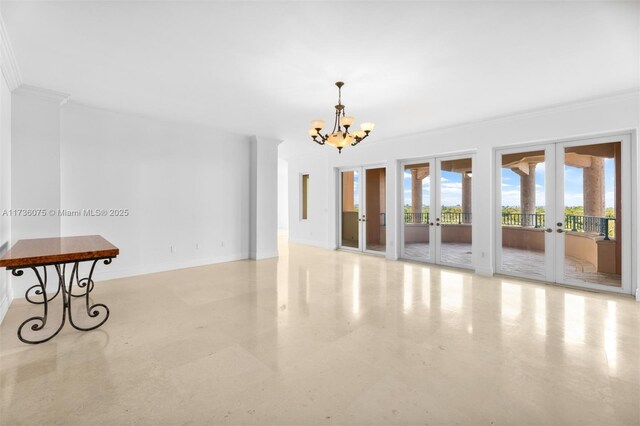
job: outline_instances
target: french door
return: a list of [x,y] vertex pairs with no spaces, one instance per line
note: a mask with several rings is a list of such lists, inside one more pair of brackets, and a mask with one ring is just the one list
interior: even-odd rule
[[619,135],[500,150],[496,152],[496,269],[498,273],[512,275],[593,289],[627,293],[631,293],[630,236],[630,136]]
[[433,158],[402,163],[402,203],[400,216],[402,225],[401,240],[401,257],[412,260],[468,268],[473,268],[472,255],[472,179],[473,157],[469,155],[451,157]]
[[340,248],[350,250],[381,254],[386,253],[387,222],[386,217],[386,167],[359,167],[358,168],[344,169],[340,171],[340,209],[339,220]]

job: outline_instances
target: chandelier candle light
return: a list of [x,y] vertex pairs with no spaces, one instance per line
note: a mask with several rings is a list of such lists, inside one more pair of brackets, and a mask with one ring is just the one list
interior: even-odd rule
[[360,125],[361,129],[350,133],[349,128],[354,124],[354,117],[346,116],[345,107],[341,102],[341,89],[344,83],[339,81],[334,84],[338,87],[339,96],[338,97],[338,103],[335,107],[335,118],[333,131],[329,134],[322,135],[321,131],[325,124],[325,120],[316,120],[312,121],[312,127],[308,132],[314,142],[323,145],[326,143],[338,149],[339,153],[345,146],[350,145],[355,146],[367,137],[374,128],[374,123],[370,122],[365,122]]

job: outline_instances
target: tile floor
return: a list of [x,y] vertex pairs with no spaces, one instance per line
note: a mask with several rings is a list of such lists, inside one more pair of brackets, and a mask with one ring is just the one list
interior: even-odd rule
[[[470,243],[443,243],[442,246],[441,261],[450,265],[462,265],[468,267],[472,266],[472,247]],[[405,253],[406,257],[415,260],[429,259],[429,243],[409,243],[405,245]]]
[[[565,274],[565,278],[570,282],[602,284],[617,287],[621,286],[621,275],[597,272],[595,265],[585,260],[569,256],[564,256]],[[544,270],[545,257],[544,252],[525,250],[514,248],[503,248],[503,271],[507,272],[511,271],[517,273],[529,275],[533,277],[537,276],[544,278]]]
[[[538,279],[544,278],[544,252],[539,252],[506,247],[503,251],[502,260],[503,264],[502,271],[508,274],[509,272],[526,275]],[[565,276],[568,282],[583,283],[593,283],[621,287],[621,275],[596,272],[595,266],[588,261],[568,256],[565,256]],[[443,243],[442,262],[453,265],[472,265],[471,245],[462,243]],[[405,245],[405,257],[415,260],[428,259],[429,243],[409,243]]]
[[40,312],[37,307],[16,299],[0,327],[0,424],[323,424],[558,424],[569,425],[638,424],[640,420],[640,333],[640,304],[628,297],[575,290],[502,277],[482,277],[467,271],[385,259],[380,257],[287,244],[282,241],[279,259],[233,262],[97,283],[93,298],[111,307],[111,317],[99,330],[83,333],[67,327],[52,341],[34,346],[19,343],[14,332],[21,321]]

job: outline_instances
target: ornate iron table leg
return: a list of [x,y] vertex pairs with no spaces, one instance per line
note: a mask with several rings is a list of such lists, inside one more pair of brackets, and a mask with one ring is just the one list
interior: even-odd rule
[[[47,277],[46,266],[43,266],[43,275],[41,275],[36,266],[30,268],[34,271],[39,283],[28,289],[25,294],[27,301],[33,304],[43,304],[43,316],[33,316],[24,321],[19,327],[17,331],[17,335],[20,340],[25,343],[34,344],[46,342],[58,334],[64,325],[65,319],[65,311],[63,308],[63,317],[60,325],[55,332],[46,338],[33,340],[27,338],[23,336],[22,331],[27,324],[31,323],[30,330],[37,331],[42,330],[46,325],[48,320],[49,304],[60,292],[61,287],[64,287],[64,281],[58,280],[58,287],[56,293],[49,299],[46,291]],[[22,276],[25,271],[13,269],[11,273],[15,276]],[[34,300],[30,295],[31,290],[35,295],[42,296],[42,301]]]
[[[76,329],[82,331],[87,331],[95,329],[99,327],[106,322],[109,317],[110,312],[107,306],[103,304],[91,304],[89,296],[94,287],[94,283],[92,278],[96,263],[101,259],[95,259],[92,263],[88,277],[80,279],[79,276],[79,266],[78,262],[75,263],[69,281],[67,304],[70,324]],[[82,294],[76,296],[73,293],[73,288],[74,278],[78,288],[85,289],[84,293],[86,313],[91,318],[97,318],[100,314],[102,309],[104,313],[104,318],[96,325],[89,327],[82,327],[77,325],[74,321],[72,315],[71,303],[72,297],[82,297]],[[105,259],[104,262],[107,265],[111,263],[111,259]]]
[[[67,283],[67,264],[54,264],[58,279],[56,291],[52,296],[47,295],[46,289],[48,276],[47,271],[47,265],[29,267],[35,273],[38,283],[28,288],[25,294],[26,300],[31,303],[43,305],[43,315],[30,317],[18,327],[17,334],[20,341],[30,344],[44,343],[57,335],[64,326],[68,314],[70,324],[77,330],[86,331],[96,329],[106,322],[110,314],[108,307],[103,304],[91,304],[90,295],[95,285],[92,278],[95,267],[98,261],[102,260],[107,265],[111,263],[111,258],[93,260],[88,277],[79,278],[79,262],[74,262]],[[57,329],[47,337],[34,339],[26,337],[23,333],[24,327],[30,324],[30,329],[36,332],[42,330],[47,324],[49,318],[50,303],[56,298],[60,293],[63,307],[61,322]],[[86,312],[88,317],[95,318],[103,314],[104,318],[95,325],[88,327],[79,326],[73,319],[72,306],[72,298],[84,298]],[[22,276],[25,272],[20,269],[13,269],[11,273],[15,276]],[[73,292],[74,284],[81,292],[77,294]],[[37,268],[42,267],[42,274]]]

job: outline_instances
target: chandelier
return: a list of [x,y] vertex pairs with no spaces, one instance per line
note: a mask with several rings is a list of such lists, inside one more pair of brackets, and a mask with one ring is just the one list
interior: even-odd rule
[[316,120],[312,121],[312,127],[308,132],[314,141],[320,145],[328,144],[338,149],[340,154],[342,149],[348,145],[355,146],[367,137],[374,128],[374,123],[370,122],[365,122],[361,124],[361,129],[350,133],[349,128],[354,124],[354,117],[350,116],[346,116],[345,107],[341,102],[341,89],[344,83],[339,81],[334,84],[338,87],[338,103],[335,107],[335,119],[333,129],[330,134],[323,135],[321,131],[325,124],[325,120]]

